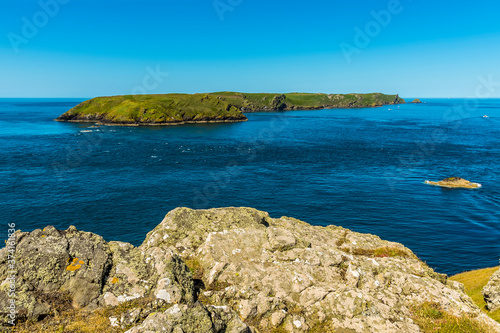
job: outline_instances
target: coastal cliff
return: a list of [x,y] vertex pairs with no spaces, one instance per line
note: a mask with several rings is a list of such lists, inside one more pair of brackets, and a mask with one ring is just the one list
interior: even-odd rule
[[301,93],[279,94],[247,94],[231,92],[219,92],[221,93],[191,94],[131,95],[123,96],[97,97],[83,102],[58,117],[56,121],[85,122],[97,122],[105,124],[126,125],[165,125],[210,122],[231,122],[248,120],[241,112],[294,110],[307,110],[331,108],[348,108],[373,107],[391,104],[400,104],[406,102],[397,95],[386,95],[378,93],[370,94],[311,94]]
[[[401,244],[385,241],[374,235],[357,233],[338,226],[318,227],[289,217],[271,218],[267,213],[250,208],[223,208],[204,210],[177,208],[167,214],[161,223],[147,235],[142,245],[137,247],[121,242],[107,242],[100,236],[70,228],[63,231],[48,227],[30,232],[16,232],[16,303],[20,332],[35,331],[40,328],[78,332],[251,332],[422,332],[431,325],[445,325],[457,322],[469,332],[500,332],[500,325],[483,313],[463,291],[463,285],[435,272]],[[5,282],[7,275],[7,247],[0,251],[0,276]],[[0,290],[0,307],[5,310],[8,303],[8,283],[4,282]],[[7,313],[2,314],[5,323]]]

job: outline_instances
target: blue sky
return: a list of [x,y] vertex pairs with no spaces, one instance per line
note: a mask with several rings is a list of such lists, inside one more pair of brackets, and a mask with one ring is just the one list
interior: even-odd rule
[[474,97],[481,76],[493,82],[488,97],[500,97],[500,2],[491,0],[470,2],[414,0],[367,1],[221,0],[148,1],[66,0],[16,1],[0,0],[0,97],[87,97],[135,93],[202,92],[227,90],[251,92],[315,92],[334,93],[367,92],[399,93],[402,97]]

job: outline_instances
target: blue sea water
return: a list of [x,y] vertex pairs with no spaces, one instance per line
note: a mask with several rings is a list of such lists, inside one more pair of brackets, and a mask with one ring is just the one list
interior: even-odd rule
[[[64,230],[70,225],[102,235],[107,240],[120,240],[139,245],[147,233],[157,225],[168,211],[179,206],[198,208],[230,206],[248,206],[267,211],[274,217],[291,216],[316,225],[339,225],[359,232],[376,234],[385,239],[403,243],[439,272],[451,274],[473,269],[498,265],[500,251],[500,100],[422,99],[425,103],[362,109],[342,109],[248,114],[249,122],[158,127],[131,127],[103,126],[91,128],[91,124],[54,122],[55,118],[83,99],[0,99],[0,209],[7,233],[7,222],[16,222],[17,228],[28,231],[50,225]],[[458,176],[483,184],[481,190],[445,189],[424,184],[424,180],[439,180],[449,176]]]

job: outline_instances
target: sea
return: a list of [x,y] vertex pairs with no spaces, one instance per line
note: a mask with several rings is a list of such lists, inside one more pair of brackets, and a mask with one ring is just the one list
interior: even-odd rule
[[[249,113],[247,122],[172,126],[96,126],[91,123],[62,123],[53,119],[85,99],[0,99],[0,210],[3,223],[1,233],[7,238],[8,223],[15,223],[17,230],[29,231],[51,225],[63,230],[71,226],[103,236],[107,241],[118,240],[140,245],[146,236],[170,210],[180,206],[201,209],[215,207],[244,206],[266,211],[273,217],[290,216],[318,226],[337,225],[357,232],[375,234],[386,240],[402,243],[438,272],[449,274],[498,265],[500,254],[500,99],[423,99],[421,104],[392,105],[374,108]],[[483,185],[478,189],[446,189],[425,184],[425,180],[439,180],[454,175]]]

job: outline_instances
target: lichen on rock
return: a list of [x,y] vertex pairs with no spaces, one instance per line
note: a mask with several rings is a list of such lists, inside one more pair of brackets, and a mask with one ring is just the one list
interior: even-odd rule
[[[50,315],[55,305],[46,295],[61,295],[58,299],[66,305],[90,310],[117,309],[126,304],[136,304],[106,318],[109,326],[130,333],[163,331],[168,332],[227,332],[238,333],[261,332],[421,332],[414,319],[414,309],[423,304],[439,304],[443,311],[457,317],[467,316],[487,327],[490,332],[500,332],[500,325],[485,315],[463,291],[463,286],[432,270],[409,249],[400,244],[383,240],[374,235],[357,233],[338,226],[318,227],[290,217],[271,218],[268,213],[249,208],[230,208],[203,210],[178,208],[168,213],[160,224],[147,235],[142,245],[136,247],[124,242],[107,242],[95,234],[78,231],[73,226],[63,232],[52,227],[27,233],[18,232],[18,246],[16,255],[19,270],[16,276],[20,286],[19,309],[27,319],[35,320]],[[0,288],[0,305],[5,306],[7,299],[5,288]],[[0,278],[6,283],[6,265],[0,265]],[[0,250],[2,264],[6,259],[6,248]]]

